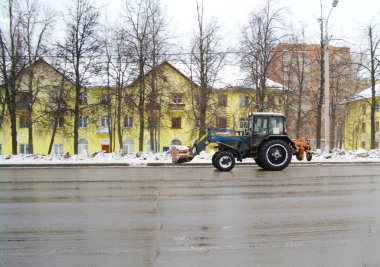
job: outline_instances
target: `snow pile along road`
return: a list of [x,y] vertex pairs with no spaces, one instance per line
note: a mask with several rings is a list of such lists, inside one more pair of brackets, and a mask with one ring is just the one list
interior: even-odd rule
[[[98,163],[105,164],[118,164],[141,165],[143,166],[149,163],[171,163],[171,157],[170,153],[143,153],[139,152],[137,153],[123,154],[120,152],[107,153],[101,152],[90,155],[38,155],[34,154],[24,155],[0,155],[0,165],[9,164],[19,165],[26,164],[94,164]],[[368,151],[363,149],[352,151],[336,150],[331,153],[325,153],[319,150],[313,152],[313,157],[310,163],[327,162],[380,162],[380,150],[372,150]],[[203,152],[197,156],[188,164],[195,163],[211,163],[212,153]],[[254,162],[253,159],[246,159],[242,161],[248,163]],[[294,156],[292,160],[294,162],[299,162]],[[307,163],[306,159],[302,162]]]

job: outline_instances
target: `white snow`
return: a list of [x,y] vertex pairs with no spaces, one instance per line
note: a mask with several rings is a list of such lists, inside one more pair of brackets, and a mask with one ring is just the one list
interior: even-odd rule
[[[350,99],[346,102],[351,102],[359,100],[371,98],[372,96],[372,87],[368,88],[355,95]],[[375,96],[380,96],[380,84],[376,84],[375,89]]]
[[[72,155],[68,156],[60,155],[37,155],[33,154],[25,155],[0,155],[0,165],[9,164],[17,165],[28,164],[53,164],[98,164],[128,164],[132,166],[145,166],[149,163],[171,163],[171,156],[169,152],[159,153],[133,153],[125,155],[119,152],[107,153],[100,152],[92,155]],[[325,153],[318,150],[313,152],[313,157],[310,163],[338,163],[369,162],[380,163],[380,150],[372,150],[368,151],[363,149],[359,149],[354,151],[336,150],[331,153]],[[200,163],[211,163],[213,152],[201,152],[200,155],[196,156],[191,162],[185,164]],[[255,161],[249,158],[242,161],[246,163],[252,163]],[[293,155],[292,162],[299,162]],[[306,159],[304,159],[301,163],[307,163]]]

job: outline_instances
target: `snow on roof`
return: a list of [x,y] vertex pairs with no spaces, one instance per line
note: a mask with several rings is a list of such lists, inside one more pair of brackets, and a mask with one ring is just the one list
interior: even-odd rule
[[[366,89],[355,95],[350,99],[346,102],[352,102],[364,99],[367,99],[372,97],[372,87],[370,87]],[[380,96],[380,84],[376,84],[375,87],[375,96]]]
[[[217,89],[234,88],[253,88],[252,84],[247,77],[249,75],[236,64],[227,64],[222,66],[218,73],[218,74],[214,82],[213,87]],[[185,64],[181,63],[175,63],[174,66],[176,68],[187,76],[191,79],[191,77],[195,76],[194,70],[190,70],[189,66]],[[284,89],[284,86],[269,79],[265,82],[268,88],[277,89]]]
[[[220,69],[212,87],[217,89],[234,88],[256,88],[248,78],[248,74],[235,64],[226,64]],[[98,65],[93,69],[97,73],[86,72],[82,79],[83,86],[92,87],[107,86],[108,80],[105,63],[99,62],[94,62],[94,65]],[[72,65],[64,62],[63,60],[56,59],[53,61],[45,60],[51,65],[70,79],[74,81],[74,73]],[[193,80],[192,77],[196,76],[195,71],[190,69],[190,67],[183,63],[179,62],[167,62],[191,80]],[[129,71],[126,75],[127,81],[124,83],[129,84],[133,82],[135,77],[137,77],[136,72],[136,66],[131,65]],[[268,79],[266,83],[268,88],[284,90],[283,85]],[[117,82],[111,77],[117,77],[117,73],[111,68],[109,68],[110,74],[109,80],[110,86],[115,86]]]

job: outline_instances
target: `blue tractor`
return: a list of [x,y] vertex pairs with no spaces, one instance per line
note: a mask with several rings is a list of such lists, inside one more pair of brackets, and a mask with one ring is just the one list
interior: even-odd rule
[[292,158],[293,152],[297,149],[291,139],[287,136],[286,125],[286,118],[282,114],[276,113],[255,112],[250,114],[248,118],[248,123],[243,131],[231,130],[227,128],[220,128],[210,127],[205,135],[195,142],[190,151],[178,151],[174,154],[178,162],[190,161],[211,143],[216,143],[217,150],[212,159],[212,163],[214,167],[221,171],[229,171],[234,168],[236,160],[241,161],[246,158],[253,158],[258,166],[266,170],[277,171],[285,169],[289,164]]

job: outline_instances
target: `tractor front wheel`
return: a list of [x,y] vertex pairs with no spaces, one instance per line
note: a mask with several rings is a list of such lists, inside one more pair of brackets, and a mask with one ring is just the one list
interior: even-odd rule
[[215,152],[213,156],[212,157],[212,165],[216,168],[217,168],[215,160],[216,156],[220,153],[219,152]]
[[214,166],[220,171],[229,171],[234,168],[235,162],[235,158],[233,154],[227,151],[223,151],[217,153],[214,160],[213,161]]
[[268,141],[263,144],[260,150],[259,157],[263,168],[267,170],[276,171],[282,170],[286,168],[290,163],[292,156],[292,152],[289,145],[285,141],[273,139]]

